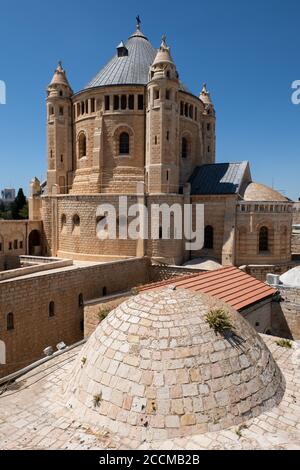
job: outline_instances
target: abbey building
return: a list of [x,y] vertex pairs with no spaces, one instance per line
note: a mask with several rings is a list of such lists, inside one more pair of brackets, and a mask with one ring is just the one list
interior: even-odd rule
[[[182,264],[193,258],[210,258],[223,265],[274,265],[285,271],[291,260],[290,238],[292,219],[292,202],[272,189],[252,181],[249,163],[245,161],[224,163],[216,163],[216,116],[214,106],[206,85],[196,95],[186,87],[164,37],[159,48],[155,49],[142,31],[139,23],[127,42],[119,42],[112,58],[89,83],[85,88],[78,92],[73,91],[60,62],[48,87],[47,102],[48,164],[47,181],[41,185],[37,178],[31,182],[30,215],[31,221],[42,221],[41,254],[88,261],[101,261],[139,256],[144,256],[170,264]],[[131,203],[142,202],[148,206],[155,202],[172,204],[201,203],[205,205],[205,247],[197,252],[187,252],[181,239],[141,241],[132,240],[99,240],[96,235],[97,218],[96,211],[99,204],[109,203],[117,205],[119,195],[127,195]]]

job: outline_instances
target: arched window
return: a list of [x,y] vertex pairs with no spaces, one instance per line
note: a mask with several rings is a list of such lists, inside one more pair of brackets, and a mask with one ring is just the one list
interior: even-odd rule
[[80,293],[78,297],[78,305],[81,309],[84,305],[84,298],[82,293]]
[[54,301],[52,301],[49,303],[48,310],[48,314],[49,318],[54,317],[55,315],[55,306]]
[[188,117],[189,109],[189,107],[187,103],[185,105],[185,113],[184,113],[186,117]]
[[107,296],[107,288],[105,287],[103,287],[102,291],[102,295],[103,297]]
[[127,132],[123,132],[120,134],[119,141],[119,153],[124,155],[124,154],[128,155],[129,153],[130,148],[129,143],[129,135]]
[[86,155],[86,148],[87,150],[86,141],[86,137],[84,133],[83,132],[79,135],[78,144],[78,150],[79,158],[85,157]]
[[209,225],[205,227],[204,240],[204,248],[207,249],[213,249],[214,241],[214,231],[212,226]]
[[264,252],[268,251],[269,247],[269,235],[268,228],[266,227],[261,227],[259,234],[259,252]]
[[67,219],[65,214],[62,214],[61,219],[61,231],[64,232],[65,232],[66,228]]
[[14,317],[13,313],[8,313],[7,318],[7,329],[8,331],[13,330],[14,330]]
[[76,213],[73,217],[72,222],[72,231],[73,235],[80,235],[80,218]]
[[183,136],[182,140],[181,157],[185,159],[188,157],[188,140],[184,137]]

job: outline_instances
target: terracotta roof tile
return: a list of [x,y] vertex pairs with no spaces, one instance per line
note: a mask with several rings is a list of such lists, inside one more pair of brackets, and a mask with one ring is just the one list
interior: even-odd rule
[[264,283],[256,279],[235,267],[226,267],[214,271],[197,273],[178,277],[152,284],[147,285],[139,289],[139,291],[152,290],[158,289],[170,285],[175,285],[176,287],[209,294],[227,303],[237,310],[240,311],[258,302],[270,297],[275,294],[276,290]]

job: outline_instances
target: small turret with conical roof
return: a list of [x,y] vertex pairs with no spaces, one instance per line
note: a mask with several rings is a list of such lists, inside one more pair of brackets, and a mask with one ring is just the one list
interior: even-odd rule
[[166,41],[166,35],[163,35],[161,44],[153,63],[150,69],[150,80],[154,78],[160,78],[164,76],[169,79],[173,79],[178,80],[178,74],[176,70],[176,66],[172,58],[170,51],[170,47],[167,46]]
[[202,102],[206,105],[208,105],[206,104],[212,105],[212,104],[209,91],[208,92],[206,82],[203,86],[202,90],[200,94],[200,98]]
[[57,68],[56,68],[52,79],[48,87],[48,94],[54,96],[62,96],[61,92],[62,94],[63,92],[63,96],[71,96],[73,93],[67,78],[66,73],[62,66],[62,62],[60,61],[59,60],[58,64]]
[[150,68],[149,74],[147,111],[147,130],[146,163],[147,189],[149,193],[177,193],[179,186],[179,175],[178,146],[179,124],[178,100],[179,84],[178,75],[175,64],[171,56],[170,49],[166,43],[166,36],[162,36],[162,43]]
[[48,149],[48,170],[47,179],[48,193],[52,194],[52,188],[59,186],[59,193],[67,193],[71,181],[72,163],[72,99],[73,92],[71,88],[61,62],[59,62],[47,90],[47,107]]
[[203,102],[204,106],[203,119],[202,133],[203,141],[203,145],[204,163],[215,163],[215,141],[216,143],[215,134],[215,120],[216,120],[214,107],[211,99],[210,92],[208,91],[206,83],[205,83],[200,94],[199,99]]

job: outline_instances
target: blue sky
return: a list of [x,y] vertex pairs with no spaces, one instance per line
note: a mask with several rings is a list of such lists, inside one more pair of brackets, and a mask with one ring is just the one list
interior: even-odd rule
[[22,187],[27,192],[30,179],[34,176],[44,179],[46,172],[46,140],[45,91],[58,61],[62,60],[74,91],[79,91],[111,57],[121,39],[126,40],[135,28],[135,18],[138,13],[142,20],[142,29],[155,47],[159,47],[161,36],[165,32],[182,80],[198,96],[204,81],[208,84],[217,112],[217,162],[250,160],[253,179],[284,191],[290,197],[296,199],[300,196],[300,105],[296,106],[291,103],[291,83],[300,78],[300,0],[192,0],[152,1],[53,0],[46,2],[38,0],[1,0],[0,52],[0,79],[7,83],[7,105],[0,105],[0,188],[11,186]]

